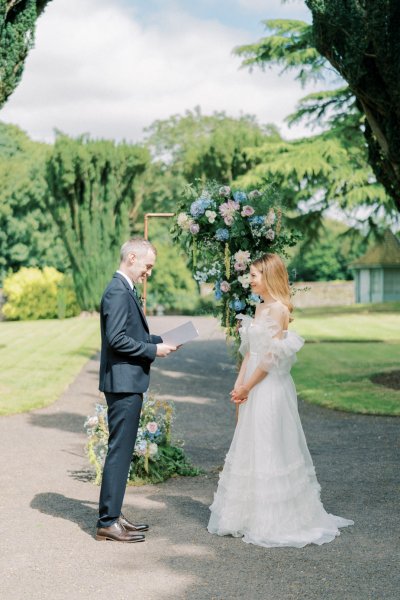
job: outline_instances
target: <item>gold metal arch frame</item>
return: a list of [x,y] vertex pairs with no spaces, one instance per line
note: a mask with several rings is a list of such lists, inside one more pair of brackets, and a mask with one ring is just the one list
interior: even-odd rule
[[[148,241],[148,234],[149,218],[170,218],[176,215],[173,213],[146,213],[144,216],[144,239]],[[147,278],[145,278],[143,286],[143,311],[146,315],[147,292]]]

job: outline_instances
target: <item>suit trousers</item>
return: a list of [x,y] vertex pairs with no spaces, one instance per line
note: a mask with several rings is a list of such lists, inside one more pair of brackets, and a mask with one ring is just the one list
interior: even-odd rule
[[128,476],[136,439],[143,399],[143,395],[138,393],[113,393],[105,392],[108,409],[108,421],[109,433],[108,450],[104,466],[100,496],[98,527],[109,527],[119,518],[121,511]]

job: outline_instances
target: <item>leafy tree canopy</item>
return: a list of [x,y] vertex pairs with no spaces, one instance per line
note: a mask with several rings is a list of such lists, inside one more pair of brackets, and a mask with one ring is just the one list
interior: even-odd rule
[[273,126],[261,127],[252,116],[243,116],[237,119],[229,117],[223,112],[207,116],[202,114],[198,107],[193,111],[188,111],[183,115],[175,115],[165,120],[156,121],[148,128],[146,143],[153,158],[152,164],[138,184],[137,192],[142,201],[141,208],[142,212],[166,210],[174,211],[186,185],[198,179],[204,181],[213,179],[227,183],[247,172],[250,166],[246,148],[262,146],[267,136],[279,140],[279,135]]
[[43,202],[46,186],[44,179],[44,167],[46,155],[49,149],[47,145],[31,141],[25,133],[15,126],[0,123],[0,283],[9,270],[16,271],[22,267],[34,267],[53,266],[62,271],[68,269],[69,263],[56,228],[48,214],[43,211]]
[[358,232],[354,232],[353,240],[346,235],[347,229],[345,225],[336,221],[324,219],[322,224],[321,235],[310,244],[302,242],[294,249],[294,254],[288,266],[289,273],[292,281],[325,281],[353,279],[353,275],[348,265],[356,258],[364,253],[368,244],[367,239]]
[[318,97],[308,97],[299,107],[295,119],[310,118],[321,123],[323,118],[337,112],[342,116],[342,124],[358,112],[367,117],[360,121],[360,127],[367,150],[366,157],[372,168],[376,178],[400,210],[400,125],[396,107],[399,99],[399,77],[400,57],[397,27],[400,17],[400,6],[397,0],[366,0],[341,3],[336,0],[305,0],[313,15],[313,24],[290,20],[276,20],[264,21],[270,35],[256,43],[237,48],[236,53],[242,57],[244,66],[264,66],[277,63],[285,71],[293,68],[297,73],[297,77],[304,85],[309,79],[322,78],[332,79],[332,72],[337,73],[347,81],[348,86],[334,91],[320,93]]
[[[311,238],[321,224],[324,211],[333,204],[352,214],[361,214],[361,220],[367,220],[369,226],[374,226],[382,220],[382,206],[389,221],[393,219],[394,203],[377,180],[368,162],[369,156],[364,134],[365,118],[350,87],[342,86],[338,88],[309,94],[299,102],[296,112],[287,118],[290,125],[305,120],[310,127],[317,126],[323,129],[323,133],[291,142],[269,143],[247,153],[254,161],[252,170],[238,180],[243,185],[260,183],[274,176],[279,184],[287,188],[286,196],[289,206],[294,209],[300,204],[300,220]],[[283,72],[293,68],[302,83],[316,78],[332,80],[332,69],[327,60],[315,48],[313,27],[305,22],[288,20],[265,21],[266,27],[271,34],[257,43],[237,48],[236,53],[244,58],[243,65],[265,67],[270,64],[281,65]],[[375,215],[375,219],[371,219],[371,213]]]

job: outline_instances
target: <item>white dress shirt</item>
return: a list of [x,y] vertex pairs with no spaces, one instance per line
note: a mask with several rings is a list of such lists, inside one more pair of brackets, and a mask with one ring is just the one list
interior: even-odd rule
[[133,292],[134,287],[132,282],[131,280],[126,274],[119,270],[116,271],[116,272],[123,276],[129,284]]

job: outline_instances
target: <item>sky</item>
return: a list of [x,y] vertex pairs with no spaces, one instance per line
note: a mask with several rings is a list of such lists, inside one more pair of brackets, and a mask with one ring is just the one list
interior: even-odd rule
[[302,126],[288,128],[283,119],[295,109],[297,101],[314,88],[303,89],[294,79],[294,73],[280,75],[277,68],[249,71],[240,68],[240,59],[231,53],[235,46],[254,42],[264,36],[263,19],[290,18],[310,21],[310,13],[302,0],[293,0],[283,4],[278,0],[53,0],[37,23],[35,48],[29,53],[21,83],[0,112],[0,120],[18,125],[36,140],[52,142],[55,129],[74,136],[84,133],[97,137],[137,142],[143,138],[145,128],[155,121],[199,107],[204,115],[220,110],[235,118],[243,114],[254,114],[260,124],[272,123],[277,124],[283,135],[292,138],[311,133]]

